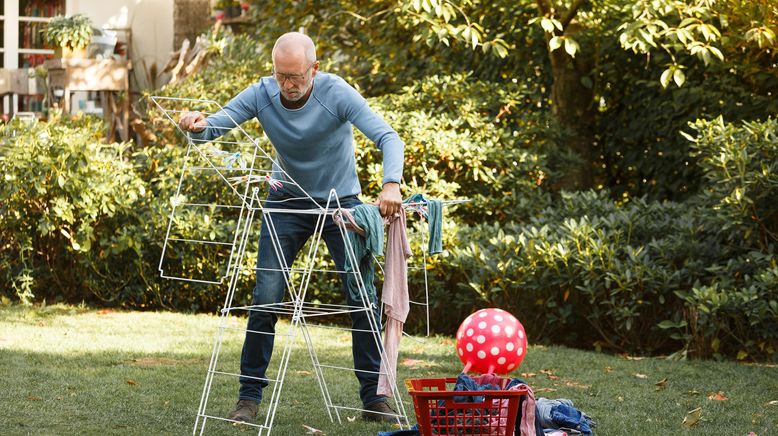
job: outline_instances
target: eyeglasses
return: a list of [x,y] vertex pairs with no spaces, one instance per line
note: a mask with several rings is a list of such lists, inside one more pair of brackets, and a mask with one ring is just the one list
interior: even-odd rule
[[276,72],[273,67],[273,76],[278,83],[281,84],[285,83],[287,79],[288,80],[297,85],[301,85],[305,84],[306,80],[306,76],[308,72],[316,62],[315,61],[309,65],[303,73],[299,74],[288,74]]

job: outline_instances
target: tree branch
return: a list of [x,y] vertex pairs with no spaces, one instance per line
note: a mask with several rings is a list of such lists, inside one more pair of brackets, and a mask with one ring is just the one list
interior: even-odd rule
[[538,6],[538,8],[543,16],[549,15],[551,11],[551,7],[550,0],[537,0],[536,2]]
[[577,13],[577,10],[589,0],[575,0],[571,6],[566,12],[564,17],[560,21],[562,25],[563,29],[566,29],[569,23],[570,23]]

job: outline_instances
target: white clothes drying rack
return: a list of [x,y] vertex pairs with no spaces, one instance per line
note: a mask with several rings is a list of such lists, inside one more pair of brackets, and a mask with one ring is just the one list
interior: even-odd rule
[[[187,149],[171,211],[159,266],[161,277],[205,284],[222,284],[227,278],[228,286],[201,398],[193,434],[204,434],[209,420],[232,421],[227,418],[210,412],[209,402],[215,376],[249,377],[238,372],[221,369],[219,358],[226,332],[230,330],[248,331],[230,326],[229,316],[233,313],[257,311],[290,318],[286,333],[274,332],[276,339],[283,338],[283,351],[277,361],[275,377],[263,379],[269,384],[264,390],[262,411],[255,424],[244,424],[256,427],[259,435],[270,434],[278,407],[296,332],[301,333],[308,351],[329,419],[342,424],[341,411],[364,411],[364,409],[336,404],[328,388],[323,369],[359,371],[354,368],[323,364],[319,359],[310,331],[309,319],[361,311],[367,313],[375,345],[381,350],[382,361],[386,358],[381,342],[381,319],[375,319],[366,287],[358,268],[359,263],[344,227],[339,226],[348,262],[355,277],[363,305],[317,304],[306,300],[312,273],[347,273],[343,271],[325,270],[315,268],[325,221],[340,209],[337,192],[333,189],[324,205],[320,204],[289,176],[263,146],[269,143],[266,138],[254,138],[230,117],[234,125],[226,129],[223,139],[208,141],[196,140],[178,127],[177,118],[180,113],[197,109],[206,116],[220,111],[230,116],[216,101],[152,96],[152,100],[167,120],[187,138]],[[281,303],[261,305],[232,305],[241,272],[257,269],[245,267],[246,251],[251,239],[253,221],[258,210],[267,224],[271,242],[287,286],[289,300]],[[283,259],[271,213],[313,214],[317,216],[315,228],[300,268],[294,268]],[[269,207],[259,193],[260,182],[273,189],[279,184],[293,187],[303,195],[297,198],[310,201],[316,208],[299,210]],[[222,260],[222,269],[210,273],[193,266],[180,264],[181,254],[192,249],[200,255]],[[393,374],[386,373],[392,387],[396,418],[402,427],[409,427],[409,421]],[[425,293],[425,302],[410,302],[425,307],[429,336],[429,298],[425,250],[426,238],[421,225]],[[215,228],[220,226],[232,234],[231,240],[215,240]],[[283,175],[279,180],[272,178],[272,167]],[[418,204],[403,204],[406,210],[413,211]],[[442,204],[456,204],[464,201],[450,199]],[[269,334],[251,330],[250,334]]]

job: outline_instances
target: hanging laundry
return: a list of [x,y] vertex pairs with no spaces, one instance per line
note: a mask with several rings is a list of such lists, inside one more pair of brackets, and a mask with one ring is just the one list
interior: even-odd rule
[[384,339],[383,343],[386,359],[381,362],[377,391],[377,395],[392,396],[392,384],[387,374],[391,374],[391,379],[396,380],[396,369],[400,342],[402,337],[403,327],[410,309],[407,276],[407,260],[411,255],[411,249],[407,239],[405,213],[402,211],[392,217],[387,218],[389,225],[384,271],[384,281],[381,300],[384,304],[384,311],[387,316]]
[[428,220],[429,237],[428,252],[430,255],[442,252],[442,221],[443,209],[442,202],[438,200],[432,200],[424,198],[423,194],[415,193],[402,202],[406,204],[420,215]]
[[[383,221],[377,206],[369,204],[362,204],[353,208],[351,213],[344,209],[333,215],[337,220],[344,219],[364,233],[360,234],[356,231],[347,233],[358,263],[359,272],[370,302],[376,302],[376,290],[374,282],[375,276],[375,269],[373,261],[373,255],[379,255],[383,253]],[[353,301],[362,301],[353,265],[347,261],[345,267],[347,288]],[[346,221],[341,221],[341,225],[345,225]]]
[[442,205],[440,201],[436,200],[428,200],[427,203],[428,210],[429,240],[429,244],[428,251],[430,255],[442,252]]

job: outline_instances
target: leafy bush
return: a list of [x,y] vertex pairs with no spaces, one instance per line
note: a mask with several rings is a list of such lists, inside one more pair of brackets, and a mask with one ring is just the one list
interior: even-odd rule
[[742,358],[774,358],[778,339],[778,287],[776,283],[775,221],[776,173],[778,146],[775,120],[734,126],[719,120],[695,122],[691,127],[697,132],[693,146],[706,180],[704,192],[683,203],[651,201],[639,198],[623,204],[609,200],[606,192],[566,193],[526,223],[484,224],[459,228],[444,267],[436,268],[437,279],[444,287],[436,291],[433,301],[450,310],[436,320],[449,332],[472,310],[489,306],[509,308],[520,317],[536,340],[568,343],[572,345],[592,344],[621,351],[664,352],[680,350],[679,355],[700,357],[726,355]]
[[71,301],[85,298],[88,291],[100,297],[126,286],[126,276],[116,271],[134,263],[141,255],[141,247],[127,232],[126,225],[137,221],[136,208],[145,194],[146,185],[128,161],[128,146],[124,144],[101,144],[94,133],[101,131],[100,121],[84,119],[71,126],[66,122],[28,125],[16,122],[0,128],[0,171],[5,175],[0,194],[4,200],[0,212],[0,233],[3,244],[1,259],[3,289],[13,290],[22,301],[28,302],[34,297],[56,297]]

